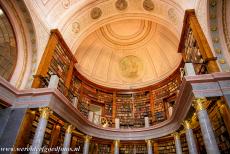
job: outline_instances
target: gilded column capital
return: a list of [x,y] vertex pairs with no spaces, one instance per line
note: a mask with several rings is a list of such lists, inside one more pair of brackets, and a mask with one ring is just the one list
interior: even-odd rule
[[74,129],[74,126],[70,125],[68,125],[66,130],[66,134],[67,133],[71,134]]
[[203,103],[208,100],[205,99],[207,98],[196,98],[193,103],[193,107],[198,111],[205,110],[206,109]]
[[40,116],[40,117],[46,119],[47,121],[49,117],[53,112],[47,107],[42,107],[44,108],[39,108]]
[[115,146],[119,146],[120,144],[120,140],[114,140],[114,144]]
[[182,124],[184,127],[184,128],[188,130],[188,129],[192,129],[191,122],[188,120],[186,120],[182,122]]
[[92,136],[90,136],[86,135],[85,137],[84,135],[85,142],[88,143],[89,143],[92,138]]
[[176,132],[175,132],[170,135],[174,136],[175,139],[180,139],[180,133]]
[[151,139],[147,139],[144,141],[148,144],[151,144],[152,142],[152,140]]

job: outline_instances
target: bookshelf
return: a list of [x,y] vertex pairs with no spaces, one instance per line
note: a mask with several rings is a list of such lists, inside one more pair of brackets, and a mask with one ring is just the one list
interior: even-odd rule
[[120,119],[120,128],[132,128],[134,124],[133,106],[133,102],[132,97],[131,95],[122,94],[118,94],[120,95],[117,95],[116,100],[116,117]]
[[121,144],[119,149],[119,153],[122,154],[145,154],[149,153],[147,151],[147,145],[142,143],[134,143],[136,144],[129,143],[131,144],[126,143],[125,144]]
[[218,107],[216,102],[212,102],[207,108],[209,116],[214,133],[215,137],[221,153],[228,153],[230,150],[230,137],[227,131],[227,129],[224,122],[221,114]]
[[168,141],[160,142],[158,144],[158,150],[159,154],[176,154],[176,151],[175,144],[174,140],[166,140]]
[[137,94],[133,95],[134,99],[134,116],[135,118],[134,127],[139,128],[139,127],[143,127],[145,126],[144,119],[145,117],[149,117],[150,122],[151,124],[152,116],[150,108],[150,97],[149,93],[139,93],[141,94]]
[[187,30],[186,35],[185,45],[184,46],[185,62],[193,63],[196,74],[206,74],[208,73],[206,67],[204,63],[204,60],[200,52],[200,50],[196,40],[193,34],[191,27],[190,26]]
[[111,152],[111,144],[105,144],[99,143],[98,146],[98,154],[110,154]]

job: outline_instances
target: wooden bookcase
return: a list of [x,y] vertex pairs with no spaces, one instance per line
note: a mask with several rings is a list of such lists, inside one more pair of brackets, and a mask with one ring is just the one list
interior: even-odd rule
[[222,154],[223,153],[228,153],[230,150],[230,137],[228,133],[227,129],[224,122],[216,102],[211,102],[207,109],[212,126],[215,136],[217,143]]
[[200,25],[196,17],[195,12],[194,10],[186,10],[185,15],[183,27],[182,31],[179,45],[178,50],[178,52],[182,53],[184,62],[190,62],[194,64],[195,70],[197,74],[202,74],[215,72],[219,72],[219,70],[218,66],[216,62],[216,58],[212,55],[211,49],[204,34]]

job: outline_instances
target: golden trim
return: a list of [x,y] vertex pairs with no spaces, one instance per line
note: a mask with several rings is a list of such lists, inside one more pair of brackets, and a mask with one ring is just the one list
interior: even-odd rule
[[182,123],[184,127],[184,128],[188,130],[189,129],[191,129],[191,125],[190,121],[186,120]]
[[222,52],[220,48],[216,48],[215,51],[217,54],[221,54],[221,52]]
[[72,125],[68,125],[66,130],[66,134],[67,133],[71,134],[73,131],[74,127]]
[[48,107],[43,107],[45,108],[39,108],[40,113],[40,117],[46,119],[47,121],[49,117],[52,113],[52,112]]
[[225,64],[226,63],[224,59],[219,59],[219,63],[221,64]]
[[90,136],[86,135],[85,137],[84,135],[85,141],[85,143],[89,143],[92,138],[92,136]]
[[120,140],[114,140],[114,142],[113,142],[115,146],[119,146],[120,144]]
[[174,132],[174,133],[170,135],[174,136],[175,139],[180,139],[180,133],[176,132]]
[[197,98],[194,102],[193,106],[194,106],[197,111],[206,110],[205,105],[204,107],[203,102],[207,101],[206,100],[206,98]]

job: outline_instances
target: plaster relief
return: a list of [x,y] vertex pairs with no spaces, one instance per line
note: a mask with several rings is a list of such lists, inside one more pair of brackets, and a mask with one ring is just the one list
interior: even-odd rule
[[98,19],[102,14],[102,12],[100,8],[96,7],[92,9],[90,13],[91,18],[94,19]]
[[153,11],[155,6],[154,7],[154,2],[153,4],[152,0],[144,0],[143,4],[143,8],[147,11]]
[[115,4],[116,8],[119,10],[125,10],[127,8],[128,4],[126,0],[117,0]]

